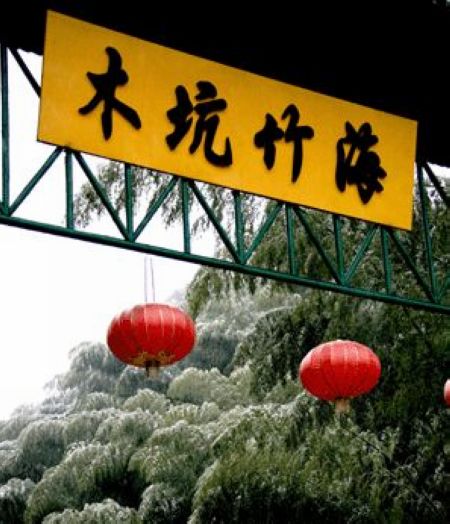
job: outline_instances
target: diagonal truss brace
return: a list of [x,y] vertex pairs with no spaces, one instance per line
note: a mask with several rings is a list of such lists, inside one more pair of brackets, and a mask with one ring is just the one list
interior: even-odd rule
[[[61,236],[162,256],[289,283],[425,310],[437,313],[450,314],[450,307],[445,300],[450,287],[450,272],[440,282],[436,274],[432,245],[432,226],[429,222],[428,210],[430,203],[424,180],[424,173],[448,209],[450,199],[428,163],[419,163],[417,167],[418,188],[425,257],[425,263],[422,268],[411,257],[398,231],[369,223],[349,265],[345,265],[345,240],[342,230],[342,217],[333,214],[333,227],[327,242],[317,234],[309,211],[296,205],[274,202],[253,238],[246,239],[241,192],[232,190],[235,236],[231,238],[195,181],[172,176],[164,187],[150,203],[144,216],[135,228],[134,221],[132,168],[124,164],[125,212],[125,224],[111,202],[105,189],[90,168],[81,153],[57,146],[11,204],[10,199],[9,121],[10,117],[8,74],[8,51],[3,45],[0,52],[1,70],[2,137],[2,188],[0,208],[0,223]],[[64,226],[24,219],[17,215],[21,206],[63,152],[66,187],[66,221]],[[87,232],[76,228],[74,216],[73,160],[78,163],[117,228],[117,237]],[[139,238],[166,200],[175,191],[180,191],[183,232],[183,249],[175,250],[139,242]],[[222,258],[205,256],[191,253],[191,196],[198,203],[221,239],[226,254]],[[257,266],[252,263],[255,254],[276,221],[280,217],[284,218],[285,230],[287,271]],[[370,252],[377,234],[380,238],[384,290],[365,289],[351,284],[355,276]],[[295,237],[301,230],[315,249],[328,273],[327,278],[319,280],[301,273]],[[403,296],[393,292],[393,248],[413,276],[421,292],[420,296]],[[40,95],[40,87],[18,52],[12,48],[11,53],[36,93]],[[333,254],[327,250],[327,246],[334,246]]]

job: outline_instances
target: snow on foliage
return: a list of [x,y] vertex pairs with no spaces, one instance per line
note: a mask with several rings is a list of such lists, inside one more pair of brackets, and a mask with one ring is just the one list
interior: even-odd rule
[[66,508],[80,509],[85,503],[102,499],[107,496],[111,485],[115,485],[117,490],[120,486],[120,481],[124,476],[128,460],[128,453],[126,449],[121,449],[111,444],[104,445],[96,443],[76,447],[56,466],[46,471],[42,479],[31,494],[25,515],[26,522],[35,524],[50,513],[56,511],[62,511]]
[[221,409],[229,409],[237,404],[247,404],[251,402],[249,387],[248,373],[249,369],[239,369],[232,373],[230,377],[221,374],[219,370],[215,368],[205,371],[194,368],[188,368],[171,382],[167,394],[169,399],[200,404],[206,401],[216,403]]
[[32,423],[22,431],[19,438],[20,454],[20,459],[22,466],[22,474],[34,480],[38,480],[46,469],[59,463],[64,453],[64,443],[63,432],[64,422],[60,420],[49,420],[43,419]]
[[71,411],[73,412],[92,411],[96,411],[109,408],[114,408],[117,404],[117,400],[110,394],[102,392],[94,392],[79,397],[77,401]]
[[25,509],[28,497],[34,486],[34,484],[30,479],[23,480],[16,478],[12,478],[4,485],[0,487],[0,522],[6,524],[20,522]]
[[122,447],[130,446],[135,447],[146,441],[152,434],[155,428],[161,425],[161,418],[159,414],[154,414],[149,412],[145,412],[140,409],[132,412],[126,412],[118,411],[114,413],[100,424],[95,435],[95,440],[105,444],[112,443],[118,444]]
[[85,504],[83,510],[79,511],[68,509],[60,513],[52,513],[43,520],[42,524],[124,524],[141,524],[141,520],[138,516],[136,510],[126,507],[121,506],[111,499],[106,499],[99,503]]
[[[180,364],[162,372],[159,380],[147,379],[142,371],[116,363],[103,344],[83,344],[74,349],[69,371],[55,379],[50,397],[42,405],[18,409],[9,421],[0,422],[0,523],[106,523],[303,522],[447,522],[449,490],[448,418],[427,388],[440,381],[438,361],[445,367],[448,341],[440,323],[425,316],[414,319],[423,334],[430,330],[430,339],[418,335],[417,326],[391,312],[384,314],[381,306],[361,313],[350,300],[305,292],[302,297],[268,293],[233,293],[229,304],[208,298],[200,312],[200,350],[187,368]],[[376,347],[387,348],[381,354],[384,373],[378,389],[362,400],[353,399],[349,417],[337,418],[331,406],[304,393],[297,378],[300,357],[310,345],[342,328],[343,317],[347,334],[376,339]],[[409,353],[400,353],[405,343]]]
[[137,394],[127,399],[121,408],[127,411],[135,411],[139,409],[146,411],[154,412],[162,414],[166,412],[170,406],[170,402],[164,395],[148,389],[142,389],[137,392]]
[[66,448],[73,443],[84,441],[87,442],[91,441],[94,437],[100,424],[106,419],[110,417],[116,411],[112,409],[105,409],[107,410],[93,411],[89,411],[68,415],[65,420],[63,432],[64,443]]
[[217,419],[221,413],[219,406],[213,402],[204,402],[200,405],[185,403],[174,405],[171,407],[163,417],[163,426],[170,426],[181,420],[183,420],[191,424],[203,424]]
[[176,489],[169,484],[165,483],[156,483],[149,486],[144,492],[142,496],[142,501],[139,508],[139,516],[145,524],[147,522],[154,524],[164,524],[174,522],[183,522],[186,509],[185,497],[179,494]]

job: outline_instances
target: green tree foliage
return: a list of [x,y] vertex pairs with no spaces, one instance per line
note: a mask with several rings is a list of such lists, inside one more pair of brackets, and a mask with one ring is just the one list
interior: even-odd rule
[[15,478],[11,478],[7,483],[0,487],[0,524],[20,524],[22,521],[23,515],[28,497],[34,486],[34,484],[30,479],[22,480]]
[[[412,419],[407,456],[401,427],[379,429],[371,417],[360,417],[361,407],[356,406],[351,417],[336,418],[328,404],[318,402],[300,389],[297,381],[281,379],[263,396],[252,396],[251,387],[255,382],[250,361],[227,376],[213,370],[186,369],[172,381],[167,395],[143,388],[125,400],[117,396],[116,407],[75,411],[72,403],[62,417],[29,422],[16,440],[4,441],[0,450],[21,466],[24,456],[37,472],[36,464],[46,470],[34,485],[29,479],[6,480],[0,491],[0,509],[20,522],[188,522],[259,522],[267,516],[267,522],[382,522],[445,522],[448,514],[449,476],[448,416],[436,410],[432,416]],[[8,465],[5,454],[0,464],[0,472]],[[55,458],[54,443],[62,457]],[[374,400],[366,399],[369,411]],[[256,335],[253,329],[246,337]]]
[[81,509],[85,503],[102,500],[110,495],[120,499],[126,495],[126,471],[128,456],[127,448],[121,449],[111,444],[104,445],[97,443],[82,445],[72,449],[60,464],[46,472],[30,496],[25,514],[25,523],[38,523],[46,516],[55,511],[62,511],[66,508]]
[[85,411],[73,414],[71,413],[66,416],[63,428],[63,437],[66,450],[71,444],[81,442],[90,442],[94,437],[100,424],[114,413],[114,410],[100,410],[96,411]]
[[138,410],[149,411],[153,413],[158,413],[162,414],[166,412],[170,404],[169,400],[166,396],[149,389],[140,389],[137,394],[127,399],[123,405],[123,409],[127,411],[134,411]]
[[[159,197],[169,182],[170,176],[163,173],[132,166],[133,190],[133,199],[135,210],[139,209],[140,201],[153,201]],[[98,178],[115,209],[119,212],[125,208],[124,170],[123,164],[113,161],[99,168]],[[74,208],[77,224],[81,226],[87,226],[93,219],[101,217],[106,210],[90,183],[85,183],[75,199]],[[232,220],[232,211],[234,203],[231,191],[207,184],[198,183],[207,196],[208,201],[215,211],[220,222],[230,228]],[[259,198],[252,195],[244,195],[242,201],[242,210],[246,225],[247,232],[251,233],[260,215]],[[180,220],[182,206],[180,193],[174,190],[164,202],[162,206],[164,222],[168,225]],[[192,225],[194,233],[206,230],[210,225],[209,220],[205,216],[200,214],[194,221]],[[199,209],[194,199],[191,192],[189,204],[194,211]]]
[[[247,446],[246,453],[233,451],[221,457],[200,479],[194,501],[194,510],[190,523],[211,522],[304,522],[398,522],[409,519],[403,512],[415,504],[415,487],[406,481],[400,472],[387,470],[383,454],[377,448],[382,445],[371,435],[371,439],[377,442],[376,450],[364,442],[370,437],[364,434],[365,440],[355,439],[352,445],[348,444],[349,434],[335,422],[323,428],[310,429],[304,434],[301,445],[294,449],[279,445],[272,447]],[[392,498],[388,494],[395,484],[397,490]],[[433,507],[426,512],[433,517]],[[390,498],[390,505],[385,505]],[[233,504],[226,503],[232,500]]]
[[182,419],[171,426],[155,431],[148,443],[132,456],[129,465],[130,471],[135,473],[144,486],[159,484],[171,486],[175,503],[185,522],[189,516],[192,497],[195,490],[195,486],[198,478],[208,464],[211,456],[209,433],[198,427],[187,423]]
[[16,439],[27,425],[41,417],[34,407],[28,406],[22,406],[15,410],[9,420],[0,421],[0,441],[4,441]]
[[144,492],[142,496],[142,502],[139,509],[139,515],[143,522],[150,522],[156,524],[184,524],[186,521],[186,504],[185,497],[179,494],[170,484],[160,483],[156,483],[149,486]]
[[[214,272],[202,269],[198,272],[188,291],[188,306],[191,310],[197,308],[196,314],[197,342],[193,352],[177,366],[178,370],[188,367],[207,369],[215,367],[222,373],[229,374],[232,369],[232,363],[238,344],[245,339],[254,326],[256,320],[265,316],[267,312],[283,309],[299,301],[300,295],[293,293],[288,294],[276,293],[266,286],[258,286],[252,290],[245,282],[241,282],[237,289],[230,285],[229,279],[226,273],[218,271]],[[215,275],[214,281],[222,284],[216,289],[211,289],[207,282],[202,282],[202,277],[207,274]]]
[[21,433],[19,438],[21,474],[35,481],[39,480],[43,473],[46,469],[59,463],[63,456],[64,452],[63,425],[59,420],[48,420],[44,420],[34,422],[25,428]]
[[[424,522],[444,524],[450,520],[450,411],[445,409],[441,392],[450,366],[450,332],[447,320],[440,316],[333,294],[301,289],[202,268],[189,288],[187,300],[198,326],[198,346],[187,360],[162,372],[159,379],[148,379],[143,372],[119,363],[102,344],[81,344],[72,351],[70,368],[51,383],[48,398],[37,406],[18,409],[9,420],[0,422],[0,523],[109,523],[300,522],[317,523]],[[378,386],[369,395],[353,400],[350,415],[335,416],[333,406],[309,396],[298,383],[298,369],[301,359],[315,344],[339,338],[356,340],[373,348],[380,357],[383,372]],[[449,263],[448,236],[448,213],[430,189],[432,199],[429,207],[437,281],[442,282]],[[262,266],[286,270],[285,219],[280,215],[252,260]],[[328,269],[310,240],[296,227],[295,240],[303,273],[328,280]],[[356,284],[383,289],[379,239],[373,238],[368,259],[353,277]],[[343,233],[346,243],[344,262],[348,266],[368,226],[352,220],[343,220]],[[248,236],[276,205],[260,199],[256,210],[251,196],[243,202]],[[332,219],[324,213],[310,212],[311,224],[328,253],[332,253]],[[207,197],[228,228],[233,202],[231,192],[211,188]],[[418,287],[397,254],[392,260],[394,290],[399,294]],[[117,208],[124,204],[118,164],[101,175]],[[425,260],[417,213],[413,234],[398,234],[417,263]],[[86,222],[102,210],[91,193],[79,196],[79,221]],[[162,191],[167,178],[144,170],[134,172],[143,193],[149,176],[155,183],[152,195]],[[179,195],[166,202],[168,223],[179,217]],[[207,227],[207,221],[198,220],[196,228]]]
[[249,388],[250,382],[248,369],[244,367],[236,370],[228,377],[224,376],[215,368],[209,371],[205,371],[194,368],[188,368],[179,376],[172,381],[167,393],[168,397],[175,400],[197,404],[201,404],[205,402],[213,402],[223,409],[229,409],[234,406],[240,404],[247,404],[251,401]]
[[100,503],[86,504],[82,511],[70,510],[66,510],[61,513],[53,513],[49,515],[43,520],[43,524],[113,524],[117,523],[126,524],[140,524],[141,520],[138,516],[135,510],[130,508],[121,506],[111,499],[106,499]]

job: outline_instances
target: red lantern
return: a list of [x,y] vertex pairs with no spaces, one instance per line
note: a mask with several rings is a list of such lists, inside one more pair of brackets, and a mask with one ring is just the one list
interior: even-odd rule
[[349,411],[349,399],[368,392],[375,386],[379,379],[381,372],[381,365],[377,356],[371,349],[357,342],[344,340],[337,340],[321,344],[314,348],[305,356],[300,365],[299,374],[303,386],[313,395],[321,399],[336,402],[336,411]]
[[169,365],[183,358],[190,353],[195,343],[195,325],[191,318],[180,309],[167,305],[151,303],[153,304],[138,305],[117,315],[112,321],[108,329],[107,342],[110,349],[117,358],[128,364],[146,368],[147,374],[158,371],[161,366]]
[[444,386],[444,399],[447,405],[450,406],[450,379],[447,379],[447,380]]

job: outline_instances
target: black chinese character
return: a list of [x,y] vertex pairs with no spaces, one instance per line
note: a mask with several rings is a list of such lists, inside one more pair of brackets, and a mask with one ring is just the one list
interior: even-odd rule
[[194,131],[194,135],[188,151],[192,154],[197,150],[201,143],[204,134],[204,153],[206,158],[211,164],[222,167],[228,166],[232,164],[232,154],[230,141],[228,136],[225,141],[225,148],[223,154],[217,154],[213,149],[213,144],[220,119],[218,115],[213,113],[224,111],[227,106],[227,102],[223,99],[217,99],[217,89],[210,81],[200,81],[196,83],[198,89],[198,93],[194,98],[199,101],[194,107],[191,103],[188,92],[184,86],[178,85],[175,90],[177,105],[166,112],[169,121],[174,125],[174,131],[166,136],[166,141],[170,149],[174,150],[189,131],[192,125],[193,119],[191,115],[193,111],[198,115]]
[[[365,204],[369,202],[372,197],[374,192],[380,193],[384,189],[379,180],[385,178],[387,175],[386,171],[380,166],[380,157],[374,152],[368,150],[378,142],[378,137],[372,134],[372,129],[369,123],[363,123],[357,131],[348,121],[345,125],[346,132],[346,136],[338,140],[337,145],[336,184],[341,193],[345,190],[347,184],[356,184],[361,201]],[[359,153],[355,160],[355,152]],[[345,149],[345,145],[350,146]]]
[[279,141],[284,136],[284,132],[278,127],[277,122],[271,114],[266,114],[266,121],[264,127],[254,135],[254,144],[259,148],[264,148],[264,154],[263,158],[266,166],[269,170],[273,167],[275,161],[276,153],[275,141]]
[[303,155],[302,140],[314,138],[314,130],[309,126],[298,126],[300,115],[299,111],[294,104],[290,104],[284,111],[281,118],[284,120],[289,116],[289,120],[285,131],[278,127],[277,120],[270,114],[266,114],[266,121],[264,127],[254,135],[254,143],[256,147],[264,149],[264,162],[269,171],[273,167],[276,155],[276,150],[275,141],[279,141],[284,137],[285,143],[293,142],[294,146],[292,176],[292,182],[294,183],[298,180],[302,166]]
[[115,92],[118,86],[124,86],[128,81],[128,74],[121,68],[122,62],[121,56],[115,48],[107,46],[106,50],[109,60],[109,64],[106,73],[102,74],[96,74],[91,72],[87,72],[87,76],[97,92],[89,102],[78,110],[80,114],[85,115],[94,110],[101,101],[104,101],[103,111],[101,116],[103,135],[106,140],[110,139],[112,132],[112,111],[115,110],[120,114],[136,129],[141,129],[141,121],[137,112],[127,105],[115,98]]

